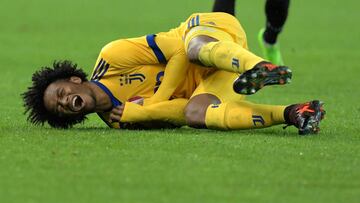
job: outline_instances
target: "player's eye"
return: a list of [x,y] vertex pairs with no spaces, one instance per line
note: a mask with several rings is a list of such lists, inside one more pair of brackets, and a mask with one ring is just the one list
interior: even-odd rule
[[63,97],[65,93],[64,89],[62,88],[60,91],[60,96]]

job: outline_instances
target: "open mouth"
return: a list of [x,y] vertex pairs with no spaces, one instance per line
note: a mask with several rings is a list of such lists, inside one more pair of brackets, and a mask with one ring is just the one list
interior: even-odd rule
[[84,102],[82,98],[79,96],[77,95],[73,97],[72,100],[71,110],[75,112],[79,112],[83,107],[84,106]]

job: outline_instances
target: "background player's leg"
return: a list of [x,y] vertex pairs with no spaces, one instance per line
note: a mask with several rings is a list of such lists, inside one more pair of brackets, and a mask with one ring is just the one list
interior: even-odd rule
[[275,44],[277,40],[277,38],[283,27],[286,21],[288,15],[289,1],[290,0],[268,0],[266,1],[265,10],[267,19],[266,22],[266,28],[263,36],[266,43],[271,44]]
[[224,12],[232,15],[235,16],[235,0],[215,0],[212,12]]
[[275,64],[279,65],[283,65],[283,62],[279,46],[277,42],[277,38],[281,31],[286,21],[288,14],[289,0],[267,0],[265,5],[266,21],[266,25],[265,29],[261,29],[259,33],[259,38],[258,36],[260,46],[262,49],[265,58]]

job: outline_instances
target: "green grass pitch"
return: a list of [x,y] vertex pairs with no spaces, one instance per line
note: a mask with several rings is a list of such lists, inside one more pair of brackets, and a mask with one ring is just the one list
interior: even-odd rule
[[[0,67],[1,73],[0,90],[0,202],[8,203],[17,202],[122,202],[141,203],[146,202],[163,203],[204,202],[312,202],[321,203],[338,202],[355,203],[360,202],[360,102],[359,58],[360,52],[359,2],[355,0],[342,1],[332,0],[304,1],[292,1],[289,18],[280,39],[285,62],[293,69],[294,77],[292,84],[284,87],[267,88],[248,98],[254,102],[270,104],[289,104],[318,98],[323,100],[328,114],[321,126],[322,130],[318,136],[299,137],[294,128],[283,129],[279,126],[260,130],[236,131],[228,132],[192,129],[141,131],[121,131],[109,129],[95,116],[90,116],[86,124],[71,130],[55,130],[48,127],[33,127],[25,121],[20,93],[30,84],[30,75],[42,65],[48,65],[55,59],[72,59],[90,73],[100,48],[111,40],[165,31],[176,26],[191,13],[211,11],[212,1],[177,0],[135,1],[106,0],[102,1],[50,1],[40,0],[32,1],[3,1],[0,10]],[[259,53],[256,38],[257,32],[264,24],[264,1],[239,0],[237,6],[237,15],[247,33],[250,47],[255,53]]]

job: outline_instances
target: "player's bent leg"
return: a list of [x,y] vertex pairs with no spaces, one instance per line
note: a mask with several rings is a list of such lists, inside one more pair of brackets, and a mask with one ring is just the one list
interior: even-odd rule
[[188,44],[187,49],[187,54],[190,60],[190,61],[199,63],[207,67],[213,67],[232,72],[242,73],[253,68],[258,63],[265,60],[257,56],[241,46],[227,38],[224,40],[219,40],[218,38],[212,37],[205,35],[200,35],[191,39]]
[[[223,67],[221,69],[232,72],[244,73],[238,77],[239,78],[234,81],[233,88],[236,93],[249,95],[253,94],[265,86],[272,85],[283,85],[291,82],[292,72],[287,66],[278,66],[264,61],[260,58],[243,48],[237,44],[230,41],[216,41],[216,39],[206,36],[197,36],[189,43],[187,55],[192,62],[199,62],[204,65],[212,67]],[[237,51],[237,58],[230,54]],[[232,58],[232,62],[230,67],[230,58]],[[234,48],[231,52],[232,47]]]
[[202,35],[192,39],[189,43],[187,47],[187,55],[190,61],[194,63],[202,64],[199,58],[199,54],[202,47],[211,42],[217,42],[218,40],[212,37],[204,35]]
[[[202,25],[190,28],[184,37],[185,39],[185,49],[189,59],[194,62],[204,65],[206,67],[211,67],[216,68],[230,72],[241,73],[243,74],[235,82],[234,89],[237,93],[244,94],[253,94],[263,87],[268,85],[283,84],[289,83],[291,78],[291,72],[288,67],[276,66],[267,62],[261,58],[247,50],[247,44],[246,35],[239,22],[234,17],[227,14],[219,13],[213,16],[204,16],[204,18],[213,19],[214,21],[218,18],[223,20],[218,22],[220,24],[214,24],[208,25],[205,20]],[[203,19],[201,15],[199,19]]]
[[205,94],[200,94],[195,96],[190,99],[184,111],[185,113],[185,117],[187,125],[191,127],[198,128],[206,128],[205,119],[207,108],[212,104],[219,104],[220,100],[215,96],[211,94],[203,93]]
[[255,93],[263,87],[269,85],[286,84],[291,81],[291,71],[288,67],[282,66],[276,66],[270,63],[266,62],[261,58],[252,53],[238,44],[232,41],[231,36],[224,32],[216,30],[212,33],[207,34],[207,30],[205,28],[197,27],[198,28],[193,28],[187,37],[186,44],[188,58],[193,62],[201,64],[208,67],[213,67],[232,72],[243,73],[234,83],[234,89],[236,93],[249,95]]
[[254,67],[258,63],[265,60],[247,50],[247,42],[245,33],[237,19],[227,14],[218,14],[215,16],[208,17],[211,19],[216,17],[224,19],[221,25],[212,26],[204,25],[197,26],[190,29],[185,36],[185,49],[189,58],[192,62],[196,62],[208,67],[216,68],[232,72],[241,73]]

